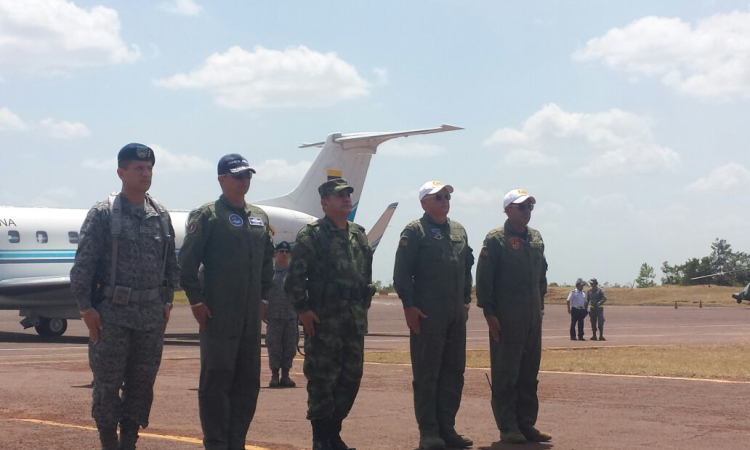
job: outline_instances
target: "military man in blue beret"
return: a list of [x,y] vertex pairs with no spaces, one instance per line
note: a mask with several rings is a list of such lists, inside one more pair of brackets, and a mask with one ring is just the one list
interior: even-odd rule
[[[78,249],[70,276],[71,286],[83,319],[89,331],[89,360],[94,379],[92,416],[97,424],[102,450],[135,450],[139,427],[148,427],[150,410],[153,399],[153,386],[162,356],[163,334],[170,316],[174,289],[179,278],[175,255],[174,232],[167,210],[146,192],[150,189],[155,158],[153,150],[145,145],[134,143],[125,146],[119,151],[117,173],[122,182],[122,190],[94,206],[89,212],[80,230]],[[117,433],[118,423],[120,427],[119,445]]]

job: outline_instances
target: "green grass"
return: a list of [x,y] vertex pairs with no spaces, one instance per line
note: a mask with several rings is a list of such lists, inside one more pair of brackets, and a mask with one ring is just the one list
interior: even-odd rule
[[[700,345],[607,347],[558,349],[543,349],[541,369],[545,371],[655,376],[741,380],[750,380],[750,344],[734,344],[730,345]],[[398,364],[407,364],[411,362],[408,352],[367,352],[364,361],[371,362]],[[467,350],[467,367],[486,368],[490,366],[488,350]]]

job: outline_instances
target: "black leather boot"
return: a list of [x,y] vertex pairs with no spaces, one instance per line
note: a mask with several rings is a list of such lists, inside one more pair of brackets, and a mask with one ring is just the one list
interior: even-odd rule
[[332,450],[329,441],[329,420],[323,419],[315,419],[311,421],[313,439],[312,450]]
[[331,428],[329,438],[330,446],[331,450],[356,450],[356,448],[351,448],[343,442],[340,436],[340,431],[341,433],[343,419],[332,419],[331,424]]
[[138,433],[140,426],[138,423],[128,419],[123,419],[120,424],[119,450],[136,450],[136,443],[138,439]]
[[98,427],[99,436],[102,450],[118,450],[117,427]]
[[289,377],[290,369],[288,368],[282,368],[282,376],[280,382],[280,386],[283,387],[288,388],[292,388],[296,387],[296,383]]

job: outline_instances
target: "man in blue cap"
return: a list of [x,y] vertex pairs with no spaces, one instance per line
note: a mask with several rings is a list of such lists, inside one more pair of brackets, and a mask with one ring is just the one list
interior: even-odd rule
[[[266,298],[273,279],[273,246],[268,217],[262,208],[244,202],[254,171],[240,154],[229,154],[221,158],[217,168],[222,194],[218,200],[208,203],[193,211],[189,216],[185,238],[179,257],[181,272],[180,282],[186,293],[194,316],[199,325],[201,367],[198,396],[200,417],[204,435],[204,445],[207,450],[235,450],[244,449],[248,429],[255,412],[260,386],[261,299]],[[204,268],[203,284],[198,277],[198,270],[202,263]]]
[[[71,288],[76,298],[81,315],[89,331],[89,362],[94,376],[92,415],[98,427],[102,450],[135,450],[139,427],[147,427],[153,396],[153,385],[161,360],[164,331],[170,316],[174,289],[177,285],[178,273],[174,248],[174,233],[168,211],[146,192],[150,189],[155,158],[152,148],[133,142],[119,151],[117,173],[122,182],[122,191],[95,205],[89,212],[80,230],[80,238],[74,264],[70,274]],[[118,423],[120,427],[119,445],[117,433]]]

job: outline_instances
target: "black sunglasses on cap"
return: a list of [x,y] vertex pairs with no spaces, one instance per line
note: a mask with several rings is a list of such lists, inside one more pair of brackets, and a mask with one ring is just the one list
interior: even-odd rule
[[247,170],[236,174],[226,174],[237,180],[249,179],[253,179],[252,178],[253,173],[251,171]]
[[521,211],[525,211],[527,208],[530,212],[534,210],[535,204],[533,203],[522,203],[518,204],[512,204],[508,206],[517,206],[520,212]]

